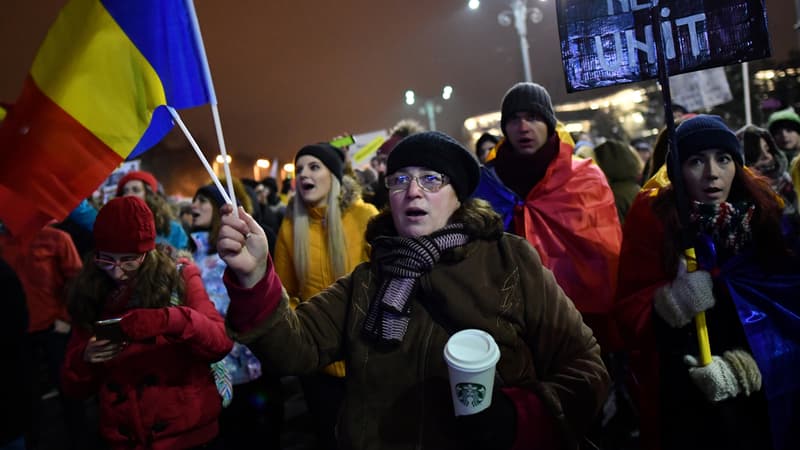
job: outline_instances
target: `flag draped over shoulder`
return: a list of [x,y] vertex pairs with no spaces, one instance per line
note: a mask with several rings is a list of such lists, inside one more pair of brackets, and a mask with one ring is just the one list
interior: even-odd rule
[[173,126],[165,104],[178,109],[210,103],[212,94],[206,81],[207,65],[193,23],[193,9],[183,0],[70,0],[60,13],[41,46],[18,99],[0,127],[0,218],[13,235],[32,233],[51,219],[61,220],[84,198],[90,195],[123,160],[136,157],[160,141]]

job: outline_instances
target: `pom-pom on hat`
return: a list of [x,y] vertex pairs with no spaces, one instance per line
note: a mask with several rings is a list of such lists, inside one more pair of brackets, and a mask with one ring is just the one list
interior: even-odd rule
[[411,135],[400,141],[390,154],[387,163],[387,174],[391,174],[405,167],[424,167],[445,174],[449,180],[461,202],[472,194],[478,185],[480,174],[479,165],[474,155],[460,143],[451,137],[441,132],[431,131]]
[[145,171],[131,171],[120,179],[117,186],[116,196],[121,196],[124,187],[129,181],[138,180],[149,186],[154,193],[158,192],[158,183],[154,175]]
[[344,161],[342,152],[338,149],[327,143],[318,143],[305,146],[298,151],[294,160],[296,165],[298,159],[304,155],[308,155],[313,156],[320,160],[337,179],[341,182],[343,174]]
[[93,229],[95,248],[99,251],[114,253],[144,253],[154,249],[156,233],[153,214],[145,202],[136,196],[125,196],[112,199],[99,210]]
[[512,119],[514,115],[519,112],[530,112],[540,115],[544,120],[548,128],[548,135],[552,135],[555,129],[556,123],[555,115],[550,95],[545,88],[538,84],[530,82],[521,82],[516,84],[507,91],[502,101],[501,112],[501,128],[504,134],[506,134],[505,128],[508,121]]
[[[719,116],[700,114],[680,123],[675,132],[675,137],[680,163],[682,164],[690,157],[702,151],[710,149],[717,149],[727,152],[735,160],[744,166],[744,154],[740,143],[733,131],[729,129],[725,123]],[[673,175],[669,171],[668,164],[668,174],[671,180]]]

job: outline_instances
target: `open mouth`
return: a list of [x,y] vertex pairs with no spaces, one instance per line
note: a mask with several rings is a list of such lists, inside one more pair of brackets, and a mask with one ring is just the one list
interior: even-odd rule
[[421,217],[427,215],[427,212],[421,209],[417,208],[410,208],[405,211],[406,216],[411,217]]
[[301,184],[301,188],[304,192],[305,191],[311,190],[315,188],[315,184],[310,182],[304,182],[302,183]]

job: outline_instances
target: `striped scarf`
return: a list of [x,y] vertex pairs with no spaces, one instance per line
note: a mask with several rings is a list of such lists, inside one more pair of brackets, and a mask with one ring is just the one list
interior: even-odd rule
[[705,204],[693,200],[690,211],[690,222],[699,234],[704,234],[710,237],[717,247],[717,251],[721,250],[730,255],[738,254],[742,249],[752,241],[751,221],[755,211],[755,205],[751,202],[739,202],[735,203],[723,202],[719,204]]
[[451,224],[429,235],[415,238],[399,237],[379,237],[372,244],[372,257],[377,266],[381,284],[371,305],[362,330],[367,337],[379,342],[390,344],[398,344],[402,341],[407,329],[411,311],[411,304],[409,300],[421,275],[429,272],[439,260],[444,251],[464,245],[470,241],[469,236],[465,233],[463,224]]

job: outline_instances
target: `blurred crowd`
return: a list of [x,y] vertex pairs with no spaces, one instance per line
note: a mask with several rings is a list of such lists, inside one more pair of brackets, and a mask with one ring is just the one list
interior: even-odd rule
[[[62,448],[279,449],[285,420],[282,375],[298,375],[311,419],[307,426],[318,448],[468,448],[507,448],[698,449],[793,449],[791,430],[800,423],[800,306],[800,253],[800,115],[791,107],[772,113],[765,124],[736,124],[673,104],[674,131],[625,142],[585,132],[570,134],[556,116],[548,91],[536,83],[518,83],[501,98],[501,135],[485,134],[466,144],[407,119],[394,124],[366,167],[353,167],[347,148],[311,140],[296,151],[294,178],[233,179],[236,216],[213,180],[198,180],[192,201],[174,201],[151,171],[134,170],[120,178],[113,200],[84,199],[63,221],[50,223],[25,242],[0,227],[0,277],[5,304],[2,396],[5,409],[0,449],[37,449],[48,425],[42,420],[44,399],[57,395],[66,432]],[[470,420],[438,421],[438,413],[453,414],[445,386],[445,403],[436,403],[443,364],[437,338],[465,328],[485,328],[500,343],[502,355],[490,408]],[[709,337],[710,350],[698,340],[700,315]],[[424,319],[432,323],[426,332],[414,326]],[[409,367],[391,364],[400,353]],[[479,307],[459,309],[458,301]],[[371,369],[378,363],[393,370]]]

